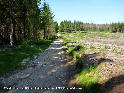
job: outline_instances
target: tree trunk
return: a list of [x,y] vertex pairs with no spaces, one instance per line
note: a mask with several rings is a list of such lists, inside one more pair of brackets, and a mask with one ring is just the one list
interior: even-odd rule
[[44,39],[46,39],[46,27],[44,25]]
[[13,44],[14,40],[13,42],[13,36],[14,32],[12,19],[10,19],[10,23],[11,21],[10,26],[10,30],[11,28],[10,35],[10,45],[12,48]]
[[25,4],[23,8],[24,8],[24,9],[23,13],[24,12],[23,16],[24,20],[23,22],[24,30],[23,28],[24,32],[24,40],[26,37],[26,17],[27,13],[26,15],[27,11],[26,6]]
[[9,36],[10,40],[10,46],[13,47],[14,40],[13,39],[14,30],[13,23],[13,19],[12,15],[13,17],[12,12],[12,6],[13,2],[10,0],[9,2],[9,6],[10,12],[9,10],[10,14],[9,12],[10,18],[10,38]]
[[16,23],[14,19],[13,26],[13,38],[14,44],[13,42],[14,46],[17,42],[16,33]]

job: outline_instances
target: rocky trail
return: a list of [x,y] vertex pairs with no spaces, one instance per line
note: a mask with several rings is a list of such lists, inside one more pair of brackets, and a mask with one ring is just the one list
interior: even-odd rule
[[[35,61],[29,64],[29,65],[27,68],[15,74],[10,76],[11,77],[4,78],[1,80],[4,84],[4,86],[12,86],[10,87],[4,87],[5,89],[10,88],[8,92],[7,90],[7,93],[69,93],[70,91],[71,85],[69,89],[68,83],[70,78],[71,73],[70,71],[70,67],[73,68],[72,66],[73,66],[72,64],[68,63],[66,58],[64,54],[63,54],[64,52],[62,48],[62,40],[58,39],[56,40],[55,40],[53,44],[46,50],[44,52],[39,54],[39,55]],[[72,89],[71,92],[72,93],[74,93]],[[30,65],[30,64],[34,64],[32,65]]]
[[[64,51],[63,44],[61,39],[58,39],[54,41],[51,46],[42,53],[40,53],[36,58],[35,56],[35,60],[31,61],[29,65],[24,69],[20,70],[13,74],[10,74],[10,76],[0,78],[0,85],[2,85],[3,84],[5,89],[6,89],[10,90],[5,92],[8,93],[80,93],[81,90],[80,85],[77,81],[76,79],[77,77],[75,73],[75,62],[70,62],[70,56],[66,55]],[[101,53],[86,54],[86,55],[82,57],[83,65],[97,64],[99,66],[103,69],[98,72],[101,77],[102,75],[102,77],[98,83],[102,85],[100,91],[100,93],[124,93],[123,86],[124,88],[124,79],[123,81],[124,73],[124,63],[123,65],[124,60],[124,56],[123,54],[119,54],[108,51],[105,51]],[[107,82],[104,82],[104,80],[107,80]]]

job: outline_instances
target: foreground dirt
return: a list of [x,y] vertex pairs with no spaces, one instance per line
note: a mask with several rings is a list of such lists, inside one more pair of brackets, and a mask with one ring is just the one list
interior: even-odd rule
[[98,66],[102,68],[100,71],[99,70],[97,75],[101,76],[101,78],[99,82],[98,83],[102,85],[101,89],[99,93],[124,93],[124,55],[117,54],[115,53],[105,52],[103,53],[98,53],[86,55],[81,59],[86,63],[84,63],[85,65],[96,64],[97,66],[98,68]]
[[104,44],[114,46],[119,46],[117,47],[123,48],[122,52],[123,50],[124,52],[124,44],[123,40],[124,42],[124,33],[111,33],[111,34],[105,37],[101,37],[96,35],[95,37],[89,37],[88,35],[84,36],[86,37],[82,39],[89,42]]
[[[69,83],[69,81],[73,71],[72,71],[74,67],[74,64],[70,62],[71,63],[67,63],[67,57],[65,57],[64,52],[62,48],[62,40],[58,39],[46,50],[38,56],[38,57],[34,62],[35,65],[29,67],[24,70],[21,71],[9,77],[5,78],[3,78],[2,83],[3,83],[5,87],[3,88],[10,88],[8,92],[7,90],[7,93],[77,93],[78,89],[79,91],[78,87],[74,90],[69,88],[73,87]],[[7,86],[11,86],[12,87],[7,87]]]

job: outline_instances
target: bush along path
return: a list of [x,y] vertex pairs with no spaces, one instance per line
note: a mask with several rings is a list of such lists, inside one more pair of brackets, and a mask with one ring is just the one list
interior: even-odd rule
[[31,41],[26,41],[22,42],[22,44],[12,48],[3,50],[4,51],[0,51],[0,76],[2,76],[11,72],[13,73],[13,69],[15,73],[16,71],[17,73],[17,68],[19,68],[19,69],[23,67],[23,68],[27,65],[29,61],[37,57],[34,55],[38,55],[37,54],[42,52],[50,46],[53,41],[54,40],[29,40]]
[[[40,53],[36,60],[30,64],[34,64],[32,65],[28,65],[30,66],[26,69],[21,71],[20,72],[13,75],[7,78],[3,78],[2,81],[2,82],[4,85],[5,86],[12,86],[10,87],[3,87],[6,88],[11,88],[7,90],[6,89],[7,93],[69,93],[70,91],[70,89],[68,89],[68,84],[69,76],[70,72],[69,69],[71,66],[67,61],[65,58],[64,52],[62,48],[62,40],[58,39],[54,41],[51,46],[42,53]],[[72,89],[71,92],[73,91]]]

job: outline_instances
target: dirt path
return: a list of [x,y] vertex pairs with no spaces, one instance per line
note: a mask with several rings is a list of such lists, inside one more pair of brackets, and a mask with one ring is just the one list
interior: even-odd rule
[[[68,84],[69,74],[70,72],[68,70],[71,65],[67,63],[66,59],[64,59],[65,57],[65,55],[63,55],[64,51],[62,49],[62,41],[59,39],[55,41],[54,42],[49,48],[39,55],[37,59],[33,64],[37,64],[33,67],[33,66],[26,69],[10,77],[3,80],[4,84],[8,86],[8,85],[12,85],[12,87],[12,90],[10,90],[6,93],[69,93],[69,90],[67,89],[57,89],[60,87],[69,87],[67,86]],[[13,88],[17,88],[15,89],[13,89]],[[27,88],[29,87],[30,89]],[[28,89],[25,89],[26,88]],[[41,89],[42,88],[44,89]]]

